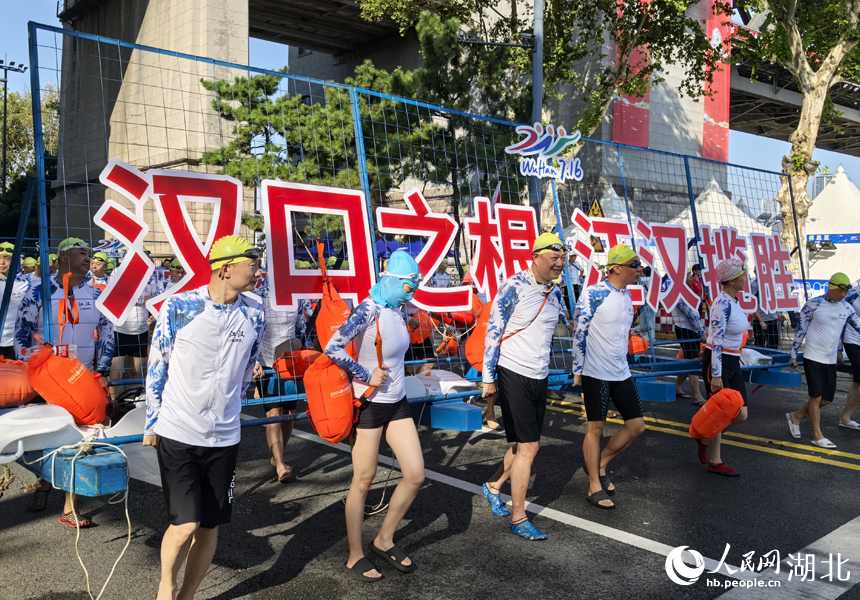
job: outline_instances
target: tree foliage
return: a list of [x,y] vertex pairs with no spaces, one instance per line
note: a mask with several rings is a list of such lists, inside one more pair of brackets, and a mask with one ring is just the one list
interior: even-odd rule
[[[7,106],[7,184],[19,177],[24,177],[35,168],[34,132],[32,108],[32,93],[28,90],[23,93],[15,92],[8,93]],[[52,86],[48,86],[40,92],[43,133],[43,140],[46,156],[57,156],[59,123],[59,90]],[[2,123],[3,107],[0,103],[0,123]]]
[[[545,9],[543,78],[546,94],[560,96],[559,86],[569,84],[584,107],[577,116],[577,127],[586,137],[594,133],[619,93],[641,98],[647,90],[664,81],[663,74],[670,65],[680,67],[684,75],[678,87],[679,94],[697,98],[705,94],[705,83],[711,80],[723,48],[713,48],[701,22],[686,15],[689,9],[704,2],[700,0],[547,0]],[[499,41],[522,41],[521,33],[532,31],[534,20],[531,0],[510,0],[506,13],[495,0],[440,0],[434,4],[439,12],[461,20],[466,28],[481,34],[484,39]],[[481,83],[505,87],[509,93],[512,84],[521,98],[530,93],[532,52],[528,49],[507,49],[504,53],[488,56],[496,70],[505,70],[507,77]],[[373,20],[389,16],[405,29],[420,21],[424,0],[358,0],[365,18]],[[731,2],[717,2],[717,9],[727,16],[731,11]],[[617,56],[607,54],[613,47],[617,49]],[[587,68],[582,65],[586,60],[591,62]]]
[[[809,177],[817,170],[819,163],[812,159],[820,126],[832,126],[832,119],[837,113],[830,94],[832,88],[847,81],[857,82],[860,78],[860,0],[744,0],[737,3],[746,17],[757,13],[765,16],[760,32],[748,33],[737,47],[737,57],[753,65],[778,64],[792,74],[803,99],[797,129],[788,137],[792,147],[790,155],[782,158],[782,169],[791,179],[791,188],[787,178],[778,197],[787,223],[795,212],[802,237],[810,201],[806,190]],[[782,233],[783,243],[788,249],[798,246],[794,228],[785,226]],[[799,274],[799,265],[795,264],[794,273]]]

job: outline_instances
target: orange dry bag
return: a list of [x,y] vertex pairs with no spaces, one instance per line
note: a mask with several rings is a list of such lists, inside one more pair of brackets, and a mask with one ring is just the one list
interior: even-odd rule
[[70,359],[52,355],[52,345],[46,345],[30,358],[28,365],[29,380],[36,392],[47,402],[65,408],[79,425],[98,425],[105,421],[108,402],[110,395],[107,386],[99,374],[93,374],[78,359]]
[[308,369],[323,353],[306,349],[291,352],[287,352],[275,361],[275,369],[278,373],[279,377],[283,379],[290,379],[294,380],[303,377]]
[[[465,355],[470,364],[478,371],[482,371],[487,327],[488,321],[492,306],[492,302],[488,302],[483,308],[471,333],[465,344]],[[543,309],[550,295],[547,294],[538,312],[530,323],[523,328],[503,338],[502,342],[516,335],[530,326],[537,318]]]
[[645,353],[649,347],[647,340],[646,340],[640,336],[634,336],[630,336],[628,346],[628,353],[636,355]]
[[735,390],[724,388],[712,395],[702,408],[698,411],[692,420],[689,430],[691,437],[698,439],[711,439],[721,432],[738,416],[744,403],[741,393]]
[[[352,386],[347,373],[326,356],[322,356],[311,365],[305,374],[304,381],[307,399],[309,419],[313,428],[322,439],[337,444],[348,436],[357,420],[358,412],[366,403],[369,396],[376,390],[372,387],[367,389],[360,399],[355,399]],[[377,318],[377,328],[376,345],[378,365],[382,367],[382,350],[379,332],[379,323]]]
[[20,361],[13,361],[0,358],[0,408],[11,408],[28,403],[38,394],[29,381],[27,364]]
[[419,344],[426,340],[432,334],[434,327],[434,322],[428,313],[420,309],[413,317],[418,322],[418,326],[410,331],[410,343],[415,344]]
[[[333,281],[327,277],[323,252],[324,245],[318,242],[317,246],[321,271],[323,279],[322,291],[323,295],[315,325],[320,346],[323,351],[331,338],[350,315],[350,310],[346,303],[339,295]],[[356,355],[355,344],[351,343],[347,350],[354,359]]]

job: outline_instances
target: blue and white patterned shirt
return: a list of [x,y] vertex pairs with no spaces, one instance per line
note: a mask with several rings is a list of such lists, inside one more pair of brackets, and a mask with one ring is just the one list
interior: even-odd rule
[[542,311],[538,314],[545,297],[527,269],[512,276],[502,284],[492,302],[486,333],[482,377],[484,383],[493,383],[496,379],[497,366],[501,366],[527,378],[541,380],[548,376],[552,339],[556,325],[561,317],[566,326],[569,322],[559,286],[553,286]]
[[604,381],[624,381],[631,376],[627,360],[629,341],[629,333],[634,320],[635,313],[630,292],[613,287],[607,280],[586,288],[581,294],[576,306],[574,317],[573,375],[583,375]]
[[713,378],[722,377],[722,358],[723,350],[727,349],[739,355],[743,341],[743,334],[748,331],[749,323],[747,315],[741,308],[738,300],[721,291],[711,306],[709,334],[707,341],[712,353],[711,364],[711,374]]
[[168,298],[162,306],[152,339],[146,382],[146,436],[155,434],[190,445],[209,447],[233,446],[239,442],[241,402],[253,374],[266,326],[265,312],[258,299],[252,293],[242,293],[233,304],[215,304],[208,294],[208,285]]
[[[370,397],[371,401],[379,403],[394,403],[405,397],[405,356],[410,347],[410,337],[406,322],[408,318],[403,311],[384,307],[370,296],[360,303],[329,341],[325,349],[325,354],[337,365],[353,376],[353,391],[356,397],[360,397],[368,388],[373,369],[379,367],[375,345],[377,318],[379,322],[379,332],[382,342],[383,364],[388,367],[389,377],[385,384],[379,387]],[[353,360],[345,348],[355,339],[358,360]]]
[[853,306],[845,301],[837,302],[829,299],[825,296],[819,296],[808,301],[801,309],[791,354],[792,358],[797,358],[802,343],[805,336],[804,360],[810,360],[823,364],[836,364],[839,344],[846,327],[851,328],[860,333],[860,320]]
[[704,335],[705,331],[702,325],[699,313],[688,305],[683,299],[680,299],[671,314],[673,319],[674,326],[690,330],[696,332],[700,336]]
[[[845,302],[853,307],[856,314],[860,317],[860,284],[856,284],[849,292],[844,301]],[[846,326],[843,337],[843,342],[849,344],[860,345],[860,334],[850,327]],[[851,365],[855,368],[860,368],[860,365]]]
[[[79,323],[66,325],[61,339],[57,314],[60,302],[64,297],[63,285],[58,282],[56,274],[50,277],[51,293],[51,318],[53,333],[53,344],[58,345],[77,345],[77,359],[88,368],[103,372],[110,370],[114,349],[114,332],[112,323],[96,308],[96,300],[100,297],[102,290],[92,286],[89,276],[85,276],[80,284],[70,289],[70,296],[73,295],[79,311]],[[34,335],[45,341],[44,326],[42,314],[43,306],[41,280],[31,279],[29,288],[18,308],[14,345],[15,351],[19,359],[23,357],[22,349],[37,345]]]

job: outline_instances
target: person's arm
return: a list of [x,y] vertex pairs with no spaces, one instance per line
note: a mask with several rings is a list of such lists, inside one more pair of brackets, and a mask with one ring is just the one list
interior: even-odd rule
[[265,312],[261,310],[252,322],[254,328],[257,334],[255,341],[251,349],[243,378],[243,388],[247,388],[254,379],[257,379],[260,372],[258,358],[260,354],[261,350],[262,341],[264,337],[266,328]]
[[[847,320],[847,325],[852,327],[860,334],[860,317],[858,317],[857,313],[852,310]],[[842,337],[840,335],[840,346]]]
[[165,301],[158,315],[152,338],[148,362],[146,381],[146,417],[144,433],[144,445],[154,445],[155,434],[154,429],[158,419],[162,402],[162,395],[167,380],[168,368],[176,334],[175,325],[175,303],[173,296]]
[[598,289],[591,287],[583,291],[576,306],[574,316],[573,357],[573,367],[572,372],[575,379],[582,375],[587,349],[587,339],[590,326],[596,311],[610,292],[606,289]]
[[711,362],[711,375],[713,379],[721,378],[722,374],[722,346],[732,307],[730,303],[718,300],[712,307],[711,313],[710,328],[712,335],[710,339],[712,355]]
[[813,311],[810,302],[807,302],[800,311],[799,317],[791,353],[791,363],[796,365],[796,361],[802,343],[813,317]]
[[487,324],[483,361],[482,380],[485,385],[495,384],[496,372],[500,351],[500,346],[507,325],[513,313],[518,300],[518,294],[515,286],[507,282],[502,285],[492,303]]
[[358,336],[363,334],[370,325],[377,313],[376,305],[372,301],[364,300],[340,327],[329,341],[324,350],[325,355],[334,363],[358,379],[369,383],[373,374],[352,358],[346,350],[347,346]]
[[705,334],[698,311],[689,306],[682,298],[678,303],[678,307],[693,327],[700,337]]
[[[99,311],[99,317],[96,328],[97,338],[96,349],[96,370],[101,373],[108,373],[111,369],[111,364],[115,348],[114,328],[113,325],[104,314]],[[102,292],[99,288],[94,288],[94,302],[99,297]]]
[[23,350],[33,346],[33,335],[37,330],[38,322],[42,318],[41,311],[41,289],[40,285],[31,285],[28,291],[18,307],[17,317],[13,344],[16,355],[19,360],[24,359]]

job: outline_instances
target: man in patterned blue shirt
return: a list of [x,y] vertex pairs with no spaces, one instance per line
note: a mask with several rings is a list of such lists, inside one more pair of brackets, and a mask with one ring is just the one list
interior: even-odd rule
[[[482,375],[484,398],[498,391],[507,441],[512,444],[497,471],[482,487],[495,516],[511,516],[510,532],[528,540],[542,540],[548,537],[533,526],[525,515],[525,502],[533,461],[538,451],[547,400],[549,364],[553,333],[560,317],[568,324],[562,293],[552,281],[559,278],[565,266],[566,247],[557,236],[545,232],[534,242],[531,267],[514,275],[504,282],[493,301],[487,327]],[[500,487],[510,478],[513,514],[500,501]]]
[[[114,351],[114,340],[113,325],[96,307],[96,302],[103,290],[91,285],[91,279],[88,274],[91,262],[89,246],[80,238],[69,238],[60,242],[58,249],[59,268],[57,274],[50,277],[51,295],[50,307],[53,333],[52,340],[55,346],[68,348],[70,356],[74,355],[89,369],[98,371],[106,380]],[[22,359],[30,347],[38,344],[36,336],[45,341],[43,318],[43,289],[40,280],[31,279],[29,288],[19,306],[14,343],[16,353]],[[60,301],[64,299],[63,278],[68,272],[72,275],[69,282],[69,301],[73,300],[78,307],[79,315],[78,322],[61,328],[57,322],[57,314]],[[75,517],[71,496],[67,493],[63,514],[59,521],[66,526],[86,528],[93,524],[90,520],[80,515]],[[49,482],[43,482],[42,486],[35,492],[28,508],[29,512],[39,512],[45,508],[50,487]]]
[[[209,285],[167,298],[160,310],[152,339],[146,384],[146,420],[143,444],[156,446],[170,524],[161,543],[162,571],[157,600],[192,599],[209,567],[216,548],[219,525],[230,523],[240,430],[241,402],[248,385],[263,374],[257,361],[265,329],[265,313],[259,300],[251,293],[260,275],[257,250],[247,241],[237,236],[225,236],[215,242],[210,252],[211,277]],[[188,558],[182,588],[176,591],[179,569]]]

